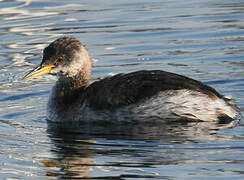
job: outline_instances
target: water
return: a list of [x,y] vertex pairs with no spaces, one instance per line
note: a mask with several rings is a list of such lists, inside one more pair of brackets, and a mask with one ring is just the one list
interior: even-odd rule
[[93,58],[93,80],[104,77],[110,73],[127,72],[144,69],[159,69],[179,73],[202,81],[214,87],[224,94],[233,97],[244,116],[244,43],[244,2],[240,0],[224,0],[210,1],[202,0],[178,1],[174,0],[160,1],[133,0],[101,1],[89,0],[85,1],[29,0],[4,1],[0,2],[0,157],[0,179],[45,179],[80,178],[107,179],[225,179],[244,179],[244,122],[243,117],[237,126],[229,128],[233,125],[220,125],[205,123],[173,124],[130,124],[82,124],[78,127],[60,127],[47,123],[45,109],[50,88],[55,81],[55,77],[47,76],[31,81],[21,81],[22,76],[40,62],[42,50],[47,44],[58,37],[65,35],[71,35],[81,40],[89,49]]

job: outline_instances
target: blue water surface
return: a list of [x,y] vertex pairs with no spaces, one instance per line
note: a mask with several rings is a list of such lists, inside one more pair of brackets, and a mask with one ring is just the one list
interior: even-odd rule
[[56,78],[49,75],[30,81],[22,81],[23,75],[39,63],[42,55],[42,49],[55,39],[65,35],[74,36],[87,46],[93,58],[93,81],[111,74],[146,69],[156,69],[165,70],[185,75],[204,82],[226,95],[233,98],[244,116],[244,2],[240,0],[196,0],[183,1],[171,0],[128,0],[104,1],[86,0],[82,1],[74,0],[32,0],[24,1],[18,0],[8,1],[2,0],[0,4],[0,179],[72,179],[76,178],[101,179],[207,179],[211,180],[220,179],[244,179],[244,121],[242,117],[237,124],[190,123],[168,124],[90,124],[85,123],[75,127],[71,125],[63,127],[48,123],[46,119],[46,105],[50,90]]

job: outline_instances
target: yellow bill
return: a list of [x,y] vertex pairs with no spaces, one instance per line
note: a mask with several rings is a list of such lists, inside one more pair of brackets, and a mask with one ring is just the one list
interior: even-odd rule
[[45,66],[43,67],[39,66],[34,69],[23,77],[23,80],[28,80],[39,77],[40,76],[47,74],[51,72],[51,69],[55,67],[55,65],[47,65],[49,66]]

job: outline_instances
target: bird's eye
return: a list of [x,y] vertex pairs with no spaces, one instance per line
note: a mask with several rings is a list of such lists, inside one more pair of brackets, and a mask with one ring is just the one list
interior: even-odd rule
[[56,67],[60,61],[61,63],[62,59],[63,58],[59,58],[55,60],[57,61],[54,62],[54,64]]
[[61,57],[59,57],[56,62],[57,63],[62,61],[64,59]]

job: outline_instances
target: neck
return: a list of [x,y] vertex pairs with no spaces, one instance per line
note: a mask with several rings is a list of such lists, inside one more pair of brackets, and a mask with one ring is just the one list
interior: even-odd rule
[[57,87],[61,88],[66,91],[74,91],[79,89],[88,85],[90,80],[90,77],[85,76],[83,73],[80,73],[72,77],[59,77],[59,78],[56,84]]
[[79,100],[82,95],[85,88],[89,83],[90,79],[90,74],[78,73],[78,74],[72,77],[59,77],[58,81],[57,81],[55,86],[53,90],[54,91],[56,101],[57,101],[62,104],[70,104],[76,101],[77,100]]
[[[73,68],[78,71],[75,73],[77,74],[73,74],[75,71],[73,71],[68,75],[70,76],[59,76],[59,78],[54,87],[52,92],[51,99],[52,103],[65,104],[71,104],[79,100],[80,101],[86,86],[89,84],[91,76],[91,71],[92,67],[90,58],[88,52],[86,56],[79,57],[82,58],[86,57],[86,60],[80,61],[81,63],[75,64]],[[81,68],[78,67],[79,64],[83,64]]]

